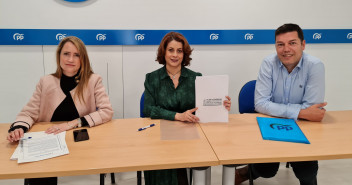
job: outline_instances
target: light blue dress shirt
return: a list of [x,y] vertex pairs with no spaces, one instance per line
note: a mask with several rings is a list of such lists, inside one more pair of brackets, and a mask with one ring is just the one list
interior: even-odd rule
[[261,66],[256,84],[255,95],[255,110],[261,113],[274,116],[294,119],[296,120],[301,109],[305,109],[313,104],[324,103],[325,87],[325,73],[324,64],[317,58],[304,53],[303,53],[302,57],[296,67],[295,67],[290,74],[275,53],[265,58]]

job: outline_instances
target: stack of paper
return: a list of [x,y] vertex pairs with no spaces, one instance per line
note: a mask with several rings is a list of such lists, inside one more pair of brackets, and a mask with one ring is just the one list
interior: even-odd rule
[[65,139],[66,132],[62,132],[56,135],[52,134],[47,134],[43,131],[44,132],[35,132],[25,133],[23,138],[20,140],[18,145],[15,151],[11,157],[11,160],[16,160],[20,163],[31,162],[38,161],[63,155],[68,154],[69,152],[66,144]]
[[213,76],[197,76],[195,81],[196,95],[196,106],[198,109],[196,112],[196,116],[201,120],[199,121],[203,123],[210,122],[228,122],[228,113],[227,109],[223,105],[224,100],[226,100],[226,96],[228,95],[229,79],[228,75],[217,75]]

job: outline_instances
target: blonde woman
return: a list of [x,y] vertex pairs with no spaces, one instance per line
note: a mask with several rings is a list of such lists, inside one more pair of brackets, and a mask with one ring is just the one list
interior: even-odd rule
[[[83,126],[92,127],[110,121],[113,115],[113,111],[108,96],[102,83],[102,78],[98,75],[93,73],[89,60],[86,48],[83,42],[77,37],[70,36],[63,39],[58,46],[56,54],[56,58],[57,68],[55,73],[42,77],[36,87],[35,91],[27,104],[17,116],[15,122],[11,125],[7,139],[10,142],[18,141],[36,122],[49,122],[61,121],[46,130],[46,133],[52,133],[57,134],[64,131]],[[29,179],[29,184],[57,184],[57,177],[45,178]]]

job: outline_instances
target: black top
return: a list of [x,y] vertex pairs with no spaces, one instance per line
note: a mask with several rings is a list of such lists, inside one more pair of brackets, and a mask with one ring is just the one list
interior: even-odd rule
[[[73,120],[79,118],[79,114],[75,105],[72,97],[70,91],[74,89],[77,85],[78,83],[76,82],[80,79],[77,79],[78,73],[72,77],[65,76],[63,73],[62,76],[60,80],[60,86],[66,97],[56,109],[53,114],[51,121],[68,121]],[[88,123],[84,117],[81,117],[82,126],[88,126]]]
[[68,121],[76,119],[80,116],[75,106],[74,102],[70,93],[70,91],[76,87],[77,85],[75,78],[77,74],[76,75],[72,77],[68,77],[63,74],[60,80],[60,86],[66,97],[56,109],[53,114],[52,119],[51,117],[51,122],[56,121]]

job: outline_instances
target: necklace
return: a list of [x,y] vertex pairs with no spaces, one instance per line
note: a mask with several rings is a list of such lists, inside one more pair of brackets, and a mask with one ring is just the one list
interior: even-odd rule
[[[172,78],[172,80],[175,79],[177,74],[180,73],[181,70],[178,71],[177,73],[173,74],[167,70],[168,74],[171,75],[170,78]],[[171,76],[172,76],[172,77]]]

